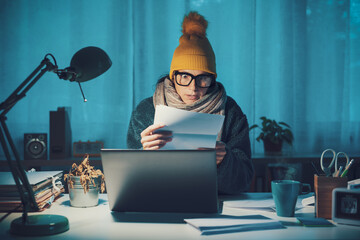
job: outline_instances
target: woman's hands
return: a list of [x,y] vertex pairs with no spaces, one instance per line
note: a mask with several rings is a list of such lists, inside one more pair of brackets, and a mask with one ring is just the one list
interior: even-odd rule
[[226,154],[226,147],[225,149],[226,144],[225,143],[221,141],[217,141],[216,144],[215,151],[216,149],[216,164],[219,165],[223,160]]
[[153,124],[155,125],[151,125],[144,130],[141,134],[141,142],[144,150],[156,150],[162,148],[168,142],[172,141],[172,132],[170,131],[164,131],[159,130],[160,129],[164,127],[166,125],[162,124]]
[[[215,151],[216,149],[216,164],[219,165],[223,160],[226,154],[226,147],[225,149],[226,144],[225,143],[221,141],[217,141],[216,144]],[[199,148],[199,150],[205,150],[210,149],[212,148]]]
[[[163,124],[153,124],[155,125],[151,125],[147,128],[141,133],[141,142],[144,150],[155,150],[160,149],[165,146],[168,142],[172,141],[172,132],[170,131],[164,131],[158,130],[166,126]],[[226,154],[226,147],[225,149],[226,144],[225,143],[221,141],[217,141],[216,144],[215,151],[216,149],[216,164],[219,165],[223,160]]]

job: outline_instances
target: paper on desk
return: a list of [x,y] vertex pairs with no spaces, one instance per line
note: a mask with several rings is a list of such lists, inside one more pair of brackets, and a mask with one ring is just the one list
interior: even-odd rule
[[215,148],[217,136],[221,129],[224,119],[223,115],[210,114],[194,112],[183,110],[162,105],[157,105],[155,111],[154,124],[162,123],[166,125],[166,126],[160,130],[172,131],[173,135],[172,141],[167,143],[162,149],[187,149],[210,148]]
[[272,199],[257,200],[251,199],[253,200],[242,200],[228,201],[224,201],[224,206],[234,208],[238,208],[252,210],[264,211],[271,212],[275,212],[275,207],[274,200]]
[[[38,184],[50,178],[57,176],[61,177],[62,175],[62,171],[36,171],[34,172],[26,172],[26,174],[28,178],[29,184],[33,186],[34,185]],[[0,187],[5,186],[15,186],[15,182],[11,172],[0,172]]]
[[[244,200],[228,201],[224,201],[224,206],[234,208],[238,208],[248,210],[262,211],[271,212],[276,212],[274,200],[271,198],[272,199],[257,200],[251,199],[253,200]],[[300,198],[298,198],[296,203],[295,210],[298,210],[304,207],[302,203]]]
[[315,197],[314,195],[303,199],[302,200],[301,202],[304,207],[309,206],[314,206],[315,202]]
[[284,226],[278,221],[265,217],[261,215],[239,216],[229,216],[223,215],[225,216],[221,216],[214,218],[205,218],[185,219],[183,220],[201,232],[202,235],[218,234],[222,233],[226,233],[247,231],[258,230],[275,229],[284,228]]

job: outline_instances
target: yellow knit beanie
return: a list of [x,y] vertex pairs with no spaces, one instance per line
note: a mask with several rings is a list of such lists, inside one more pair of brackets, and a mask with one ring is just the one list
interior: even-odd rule
[[196,12],[190,12],[186,17],[185,15],[182,25],[182,31],[183,35],[179,38],[179,46],[175,49],[172,60],[170,70],[170,79],[172,79],[174,70],[183,70],[187,69],[192,70],[199,70],[214,74],[216,78],[216,68],[215,55],[210,43],[206,36],[206,29],[208,24],[204,17]]

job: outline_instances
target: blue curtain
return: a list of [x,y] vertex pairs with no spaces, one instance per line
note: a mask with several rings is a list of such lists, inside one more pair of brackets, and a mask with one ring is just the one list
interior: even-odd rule
[[[152,95],[157,81],[161,76],[168,73],[173,52],[181,35],[181,22],[187,11],[194,10],[205,16],[209,23],[207,34],[216,54],[218,78],[224,85],[228,94],[236,100],[247,116],[250,124],[259,123],[259,117],[264,116],[291,124],[295,137],[293,147],[286,146],[286,152],[318,154],[328,147],[354,154],[360,153],[360,32],[360,0],[207,0],[103,0],[52,1],[42,0],[0,0],[0,103],[33,71],[47,53],[53,53],[61,69],[69,66],[71,58],[76,51],[87,46],[96,46],[105,50],[113,61],[112,67],[97,79],[83,83],[83,90],[89,102],[84,103],[77,84],[61,80],[53,73],[47,73],[9,113],[7,122],[18,149],[23,152],[23,133],[49,132],[49,111],[54,111],[60,106],[72,107],[70,117],[73,141],[102,140],[107,148],[125,148],[127,127],[132,110],[144,98]],[[255,154],[264,152],[262,144],[255,141],[258,131],[251,131],[252,150]],[[1,149],[0,158],[5,158]]]

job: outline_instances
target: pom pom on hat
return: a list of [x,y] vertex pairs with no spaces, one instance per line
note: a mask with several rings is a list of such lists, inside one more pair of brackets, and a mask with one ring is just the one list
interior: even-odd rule
[[173,72],[176,70],[199,70],[207,72],[216,75],[216,66],[215,55],[211,45],[209,41],[206,36],[206,31],[208,24],[204,17],[196,12],[190,12],[184,19],[182,23],[182,31],[183,35],[179,38],[179,46],[175,49],[171,63],[169,75],[172,80],[173,76]]
[[196,35],[200,37],[206,37],[206,31],[208,23],[203,16],[202,16],[196,12],[190,12],[184,19],[182,25],[182,33],[186,35]]

